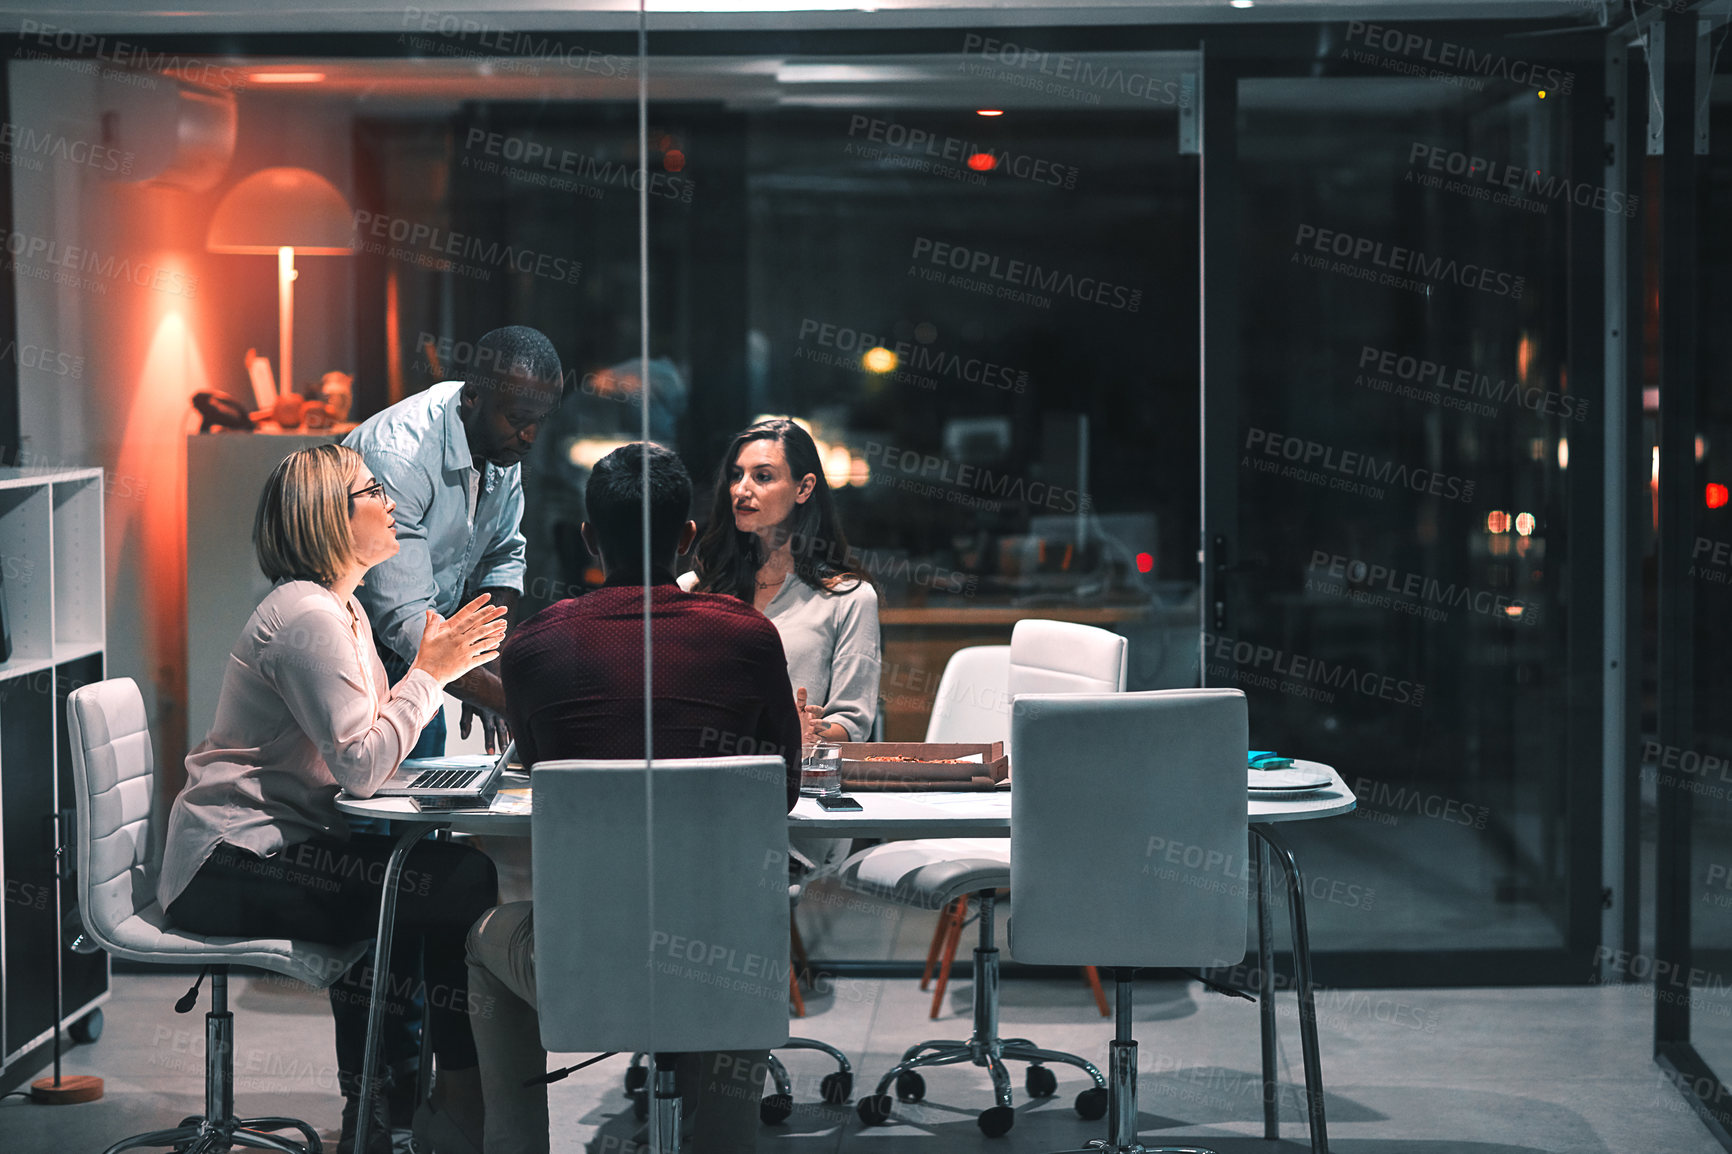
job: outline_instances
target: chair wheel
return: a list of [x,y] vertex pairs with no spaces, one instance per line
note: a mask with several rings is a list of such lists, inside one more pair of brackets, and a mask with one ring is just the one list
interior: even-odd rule
[[633,1105],[633,1113],[636,1120],[641,1122],[647,1120],[649,1113],[649,1101],[647,1092],[640,1090],[631,1094]]
[[1050,1069],[1039,1065],[1030,1065],[1026,1071],[1025,1086],[1028,1095],[1034,1098],[1046,1098],[1056,1094],[1057,1085],[1056,1077]]
[[833,1105],[845,1104],[851,1098],[852,1086],[852,1074],[848,1072],[836,1072],[824,1076],[820,1084],[820,1095],[824,1102]]
[[870,1127],[884,1124],[888,1121],[894,1106],[893,1100],[890,1096],[881,1094],[862,1097],[857,1104],[857,1113],[863,1125]]
[[926,1091],[924,1080],[921,1075],[913,1071],[906,1071],[897,1077],[895,1089],[897,1098],[905,1102],[917,1102],[924,1099]]
[[1013,1127],[1015,1120],[1015,1112],[1011,1107],[995,1106],[981,1113],[977,1120],[978,1126],[987,1137],[997,1137],[1008,1133]]
[[777,1125],[785,1121],[792,1114],[793,1102],[791,1095],[773,1094],[763,1098],[760,1105],[760,1118],[765,1125]]
[[1075,1102],[1075,1110],[1084,1120],[1097,1120],[1105,1116],[1109,1103],[1108,1092],[1105,1088],[1092,1087],[1079,1093]]
[[634,1065],[626,1069],[624,1080],[625,1091],[628,1096],[640,1091],[647,1085],[648,1070],[646,1066]]
[[69,1034],[74,1041],[81,1044],[90,1044],[95,1042],[101,1037],[104,1022],[102,1009],[95,1009],[72,1024],[69,1029]]

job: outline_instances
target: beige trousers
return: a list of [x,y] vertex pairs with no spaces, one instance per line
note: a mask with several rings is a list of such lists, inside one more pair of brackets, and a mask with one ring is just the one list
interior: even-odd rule
[[[467,938],[471,1021],[477,1047],[485,1110],[484,1154],[548,1154],[549,1126],[546,1085],[524,1086],[523,1082],[547,1072],[547,1053],[541,1048],[537,1010],[532,902],[517,902],[495,907],[477,921]],[[683,1054],[677,1071],[686,1110],[693,1118],[693,1154],[751,1154],[756,1150],[760,1100],[767,1069],[765,1051]]]

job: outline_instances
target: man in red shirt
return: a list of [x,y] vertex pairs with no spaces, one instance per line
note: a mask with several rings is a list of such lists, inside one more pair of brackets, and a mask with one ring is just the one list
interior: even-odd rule
[[[656,759],[714,756],[738,748],[782,753],[787,767],[787,808],[798,800],[801,725],[779,635],[767,618],[737,597],[683,592],[675,583],[674,563],[695,542],[690,479],[676,454],[653,443],[633,443],[603,457],[588,479],[583,540],[606,574],[602,587],[557,603],[518,626],[500,653],[509,726],[525,766],[541,760],[644,757],[644,602],[647,583],[652,637],[652,753]],[[545,1154],[549,1147],[546,1087],[521,1085],[546,1071],[536,1012],[532,902],[499,905],[476,923],[469,940],[471,1004],[485,1100],[487,1154]],[[681,1068],[700,1081],[696,1151],[732,1154],[753,1150],[758,1123],[758,1095],[741,1093],[737,1080],[727,1093],[713,1093],[709,1069],[763,1068],[763,1052],[701,1056]],[[642,509],[644,456],[649,458],[650,572],[643,573]]]

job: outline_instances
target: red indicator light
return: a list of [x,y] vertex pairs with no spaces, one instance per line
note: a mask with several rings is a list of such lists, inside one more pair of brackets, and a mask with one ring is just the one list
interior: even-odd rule
[[1147,573],[1151,572],[1154,566],[1154,558],[1149,552],[1141,552],[1136,555],[1135,561],[1139,573]]
[[970,155],[966,162],[969,168],[976,171],[988,171],[996,168],[997,160],[991,153],[979,152]]
[[1715,483],[1708,483],[1705,494],[1707,507],[1713,509],[1725,507],[1732,498],[1732,494],[1726,485]]
[[663,160],[665,170],[669,172],[681,172],[685,164],[685,158],[682,151],[676,149],[665,152]]

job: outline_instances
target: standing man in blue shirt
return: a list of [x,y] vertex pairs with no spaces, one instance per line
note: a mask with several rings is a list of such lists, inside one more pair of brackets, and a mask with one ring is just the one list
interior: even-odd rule
[[[393,681],[404,675],[418,651],[429,608],[446,617],[479,591],[508,607],[507,626],[515,622],[525,571],[525,540],[520,530],[524,504],[520,464],[533,446],[540,424],[561,404],[564,383],[559,358],[549,338],[531,327],[511,326],[490,331],[477,342],[474,363],[464,380],[439,383],[380,412],[354,429],[342,443],[358,451],[394,501],[400,553],[372,570],[357,594],[369,615],[382,658]],[[480,719],[489,753],[507,741],[502,687],[495,662],[455,680],[446,689],[463,703],[460,734],[467,738],[473,721]],[[410,757],[442,756],[446,735],[442,713],[424,731]]]

